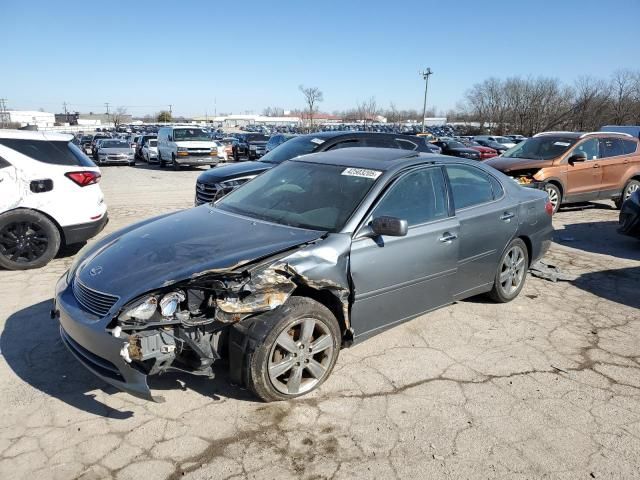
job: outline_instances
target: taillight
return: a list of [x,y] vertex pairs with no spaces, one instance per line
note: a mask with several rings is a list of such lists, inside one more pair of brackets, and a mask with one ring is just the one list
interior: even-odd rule
[[547,214],[551,216],[553,215],[553,211],[554,209],[552,204],[550,200],[547,199],[545,206],[545,210]]
[[89,185],[96,184],[100,181],[101,174],[96,172],[90,171],[80,171],[76,172],[68,172],[64,174],[80,187],[84,187]]

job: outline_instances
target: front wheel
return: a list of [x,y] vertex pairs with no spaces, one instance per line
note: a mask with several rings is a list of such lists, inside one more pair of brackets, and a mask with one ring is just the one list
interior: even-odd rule
[[158,153],[158,162],[159,168],[164,168],[165,166],[165,162],[164,162],[160,153]]
[[495,301],[501,303],[506,303],[516,298],[519,294],[524,286],[529,263],[528,252],[526,245],[521,239],[517,238],[510,242],[502,256],[497,269],[492,290],[488,295]]
[[57,254],[61,241],[60,233],[55,225],[46,217],[38,212],[27,210],[9,211],[0,217],[0,266],[10,270],[23,270],[37,268],[44,266]]
[[247,386],[259,397],[265,401],[274,401],[291,399],[308,393],[316,389],[328,378],[337,360],[341,342],[340,328],[334,315],[322,304],[306,297],[291,297],[287,303],[274,312],[275,318],[269,319],[269,324],[256,342],[255,350],[248,354],[246,360],[246,372]]
[[549,200],[552,205],[553,209],[553,215],[557,212],[560,206],[561,202],[561,197],[562,195],[559,187],[551,183],[547,183],[544,188],[547,194],[548,194]]

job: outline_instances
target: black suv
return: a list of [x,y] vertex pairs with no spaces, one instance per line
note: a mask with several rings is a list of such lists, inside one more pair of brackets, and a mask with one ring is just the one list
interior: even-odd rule
[[351,132],[340,131],[336,132],[321,132],[312,134],[297,136],[280,145],[266,154],[258,161],[245,162],[218,166],[203,173],[197,178],[195,201],[196,205],[211,202],[223,196],[247,181],[252,179],[261,173],[285,161],[298,156],[342,148],[361,147],[395,148],[426,153],[439,153],[439,148],[432,145],[423,138],[414,136],[397,134],[365,132]]
[[248,134],[242,134],[238,135],[238,139],[233,154],[235,161],[239,161],[241,157],[247,157],[250,161],[259,158],[265,154],[265,147],[270,137],[260,133],[250,133]]

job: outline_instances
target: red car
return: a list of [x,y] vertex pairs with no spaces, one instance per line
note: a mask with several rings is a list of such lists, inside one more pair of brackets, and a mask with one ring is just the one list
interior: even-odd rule
[[485,160],[497,156],[498,152],[494,149],[487,147],[481,145],[474,141],[468,141],[470,140],[461,142],[468,147],[480,152],[481,160]]

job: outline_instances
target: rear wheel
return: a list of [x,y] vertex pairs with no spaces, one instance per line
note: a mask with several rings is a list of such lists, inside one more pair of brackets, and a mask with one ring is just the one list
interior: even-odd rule
[[502,256],[497,269],[493,287],[489,295],[493,300],[502,303],[508,302],[516,298],[524,286],[529,262],[527,247],[521,239],[517,238],[510,242]]
[[158,160],[159,168],[164,168],[165,166],[165,164],[159,151],[158,156]]
[[176,160],[174,155],[173,157],[172,155],[172,165],[173,169],[177,171],[180,170],[180,166]]
[[621,209],[622,203],[626,200],[636,191],[640,189],[640,181],[636,180],[630,180],[625,186],[619,199],[615,200],[616,207]]
[[547,193],[549,197],[549,200],[553,207],[553,215],[557,212],[559,208],[561,203],[561,199],[562,195],[559,187],[552,183],[547,183],[544,188]]
[[257,396],[266,401],[285,400],[303,395],[317,388],[329,377],[338,357],[340,346],[340,328],[334,315],[323,305],[306,297],[292,297],[276,314],[279,318],[272,319],[260,338],[256,340],[256,349],[248,354],[246,360],[246,370],[247,385]]
[[54,224],[46,217],[38,212],[26,210],[19,210],[6,213],[0,217],[0,266],[12,270],[23,270],[42,267],[48,263],[58,252],[61,241],[60,233]]

